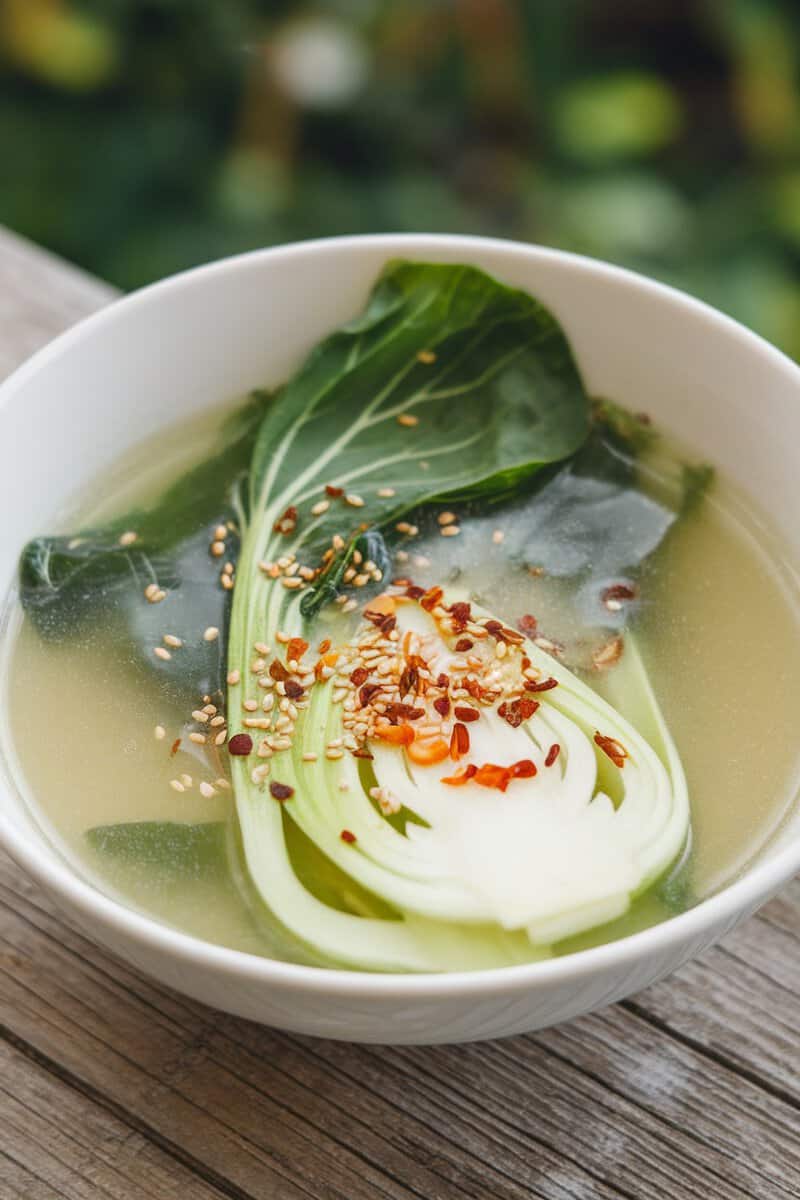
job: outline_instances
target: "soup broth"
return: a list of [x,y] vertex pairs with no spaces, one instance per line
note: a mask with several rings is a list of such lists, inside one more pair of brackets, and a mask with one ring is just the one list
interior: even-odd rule
[[[256,954],[304,959],[296,944],[284,941],[265,917],[247,877],[224,755],[188,739],[185,700],[145,670],[113,620],[88,625],[74,638],[47,640],[18,608],[10,615],[5,661],[6,751],[19,787],[52,841],[84,877],[122,902],[199,938]],[[603,942],[658,922],[712,894],[735,877],[771,838],[796,796],[799,772],[795,715],[800,662],[800,611],[797,582],[781,544],[730,481],[717,478],[700,503],[647,561],[636,587],[642,599],[631,621],[656,694],[683,761],[691,800],[691,848],[666,879],[635,901],[622,918],[556,944],[556,954]],[[427,588],[443,581],[513,626],[523,614],[533,614],[565,662],[602,692],[613,670],[597,671],[591,657],[615,640],[615,607],[600,614],[577,582],[513,560],[513,509],[489,514],[477,505],[460,513],[460,537],[442,538],[434,516],[394,558],[393,570]],[[219,413],[137,447],[89,490],[63,522],[65,528],[93,526],[152,498],[191,463],[205,460],[214,441]],[[91,844],[86,833],[94,827],[145,821],[195,824],[215,821],[227,832],[211,867],[132,861]],[[158,605],[159,629],[185,638],[188,624],[178,595]],[[642,494],[658,495],[663,486],[657,458],[640,474]],[[208,535],[204,525],[186,543],[187,560],[207,561]],[[330,619],[323,611],[316,624],[321,638]],[[213,788],[200,789],[200,780],[216,781]]]

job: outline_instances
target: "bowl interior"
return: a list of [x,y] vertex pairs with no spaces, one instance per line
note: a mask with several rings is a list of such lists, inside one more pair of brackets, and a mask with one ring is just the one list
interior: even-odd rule
[[[795,553],[800,551],[795,482],[800,464],[800,371],[781,354],[734,323],[679,294],[622,271],[573,256],[488,240],[413,236],[346,239],[288,247],[230,260],[169,280],[117,304],[51,345],[0,389],[0,491],[4,520],[0,526],[0,595],[12,582],[20,547],[29,537],[51,527],[72,494],[134,443],[190,414],[243,394],[251,387],[278,384],[322,334],[358,311],[378,271],[388,259],[399,256],[473,263],[532,293],[553,309],[566,329],[590,392],[651,413],[656,421],[734,478],[771,518]],[[0,780],[0,813],[35,844],[43,868],[54,856],[14,789]]]

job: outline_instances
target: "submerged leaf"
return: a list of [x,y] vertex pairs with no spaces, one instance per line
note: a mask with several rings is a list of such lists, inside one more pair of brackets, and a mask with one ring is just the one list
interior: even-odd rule
[[207,878],[220,874],[225,869],[227,826],[224,822],[209,822],[197,824],[163,821],[141,821],[92,827],[87,831],[86,838],[92,848],[101,854],[127,865],[155,870],[163,877],[174,880],[183,880]]

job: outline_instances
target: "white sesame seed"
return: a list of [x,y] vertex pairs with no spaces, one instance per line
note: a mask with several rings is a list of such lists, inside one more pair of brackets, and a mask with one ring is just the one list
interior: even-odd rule
[[228,532],[227,528],[224,524],[220,524],[216,526],[214,532],[214,536],[215,540],[224,540],[226,537]]
[[308,581],[314,579],[316,572],[313,568],[306,566],[300,566],[298,573],[301,579]]
[[222,790],[230,790],[231,786],[229,781],[223,777],[218,777],[214,782],[216,787]]
[[416,357],[419,362],[424,364],[429,365],[435,362],[437,357],[434,351],[427,349],[423,349],[417,353]]
[[334,534],[332,538],[332,546],[335,550],[340,551],[345,547],[345,542],[343,538],[338,534]]
[[503,530],[497,529],[492,532],[492,540],[494,544],[500,544],[504,541],[505,535]]
[[164,661],[170,661],[172,657],[171,653],[163,647],[159,646],[154,648],[153,652],[155,656]]
[[183,644],[182,640],[178,637],[172,634],[165,634],[162,639],[165,644],[166,645],[173,648],[181,648]]
[[234,686],[240,683],[241,676],[239,669],[234,669],[227,674],[227,684],[230,686]]
[[259,675],[263,672],[266,666],[266,662],[264,658],[256,658],[251,665],[251,673]]
[[289,590],[295,590],[304,587],[304,584],[302,579],[292,576],[294,577],[285,577],[281,580],[283,587]]
[[136,532],[132,531],[125,531],[119,538],[119,545],[123,547],[131,545],[136,541],[138,536]]
[[227,729],[222,729],[216,736],[214,739],[214,744],[217,746],[223,745],[227,738],[228,733]]
[[419,424],[419,418],[413,414],[403,413],[397,416],[397,423],[402,426],[407,427],[413,427]]
[[440,530],[441,536],[446,537],[451,537],[458,536],[461,532],[459,526],[452,524],[443,526]]
[[364,506],[365,500],[357,494],[350,493],[345,496],[346,503],[351,506],[359,508]]
[[217,794],[215,787],[206,781],[202,781],[199,786],[199,789],[202,796],[206,798],[210,798]]
[[243,708],[245,711],[252,712],[256,711],[258,708],[258,704],[256,700],[248,699],[243,702]]
[[225,724],[225,717],[221,715],[217,715],[211,719],[210,724],[213,727],[217,728]]
[[431,561],[426,555],[414,555],[412,560],[415,567],[420,568],[425,568],[430,567]]
[[171,779],[170,782],[170,787],[177,792],[182,793],[186,790],[184,786],[178,779]]
[[439,514],[437,518],[438,524],[442,526],[450,525],[456,522],[457,518],[455,514],[449,511],[446,511]]
[[407,551],[402,550],[398,550],[396,554],[397,561],[405,563],[409,561],[409,555]]
[[342,747],[342,738],[335,738],[330,740],[327,744],[329,748],[334,749]]
[[193,710],[192,715],[193,719],[197,722],[202,723],[207,723],[209,719],[209,715],[202,710]]
[[274,739],[272,744],[275,751],[280,751],[291,748],[291,738],[282,736]]
[[189,735],[189,739],[193,742],[199,745],[206,745],[206,735],[198,732],[191,732]]
[[326,499],[322,499],[313,505],[310,510],[312,515],[317,516],[324,514],[330,508],[330,501]]
[[348,583],[352,581],[355,577],[356,573],[356,568],[351,566],[346,569],[343,575],[343,582]]
[[184,773],[180,775],[180,780],[187,789],[191,788],[193,784],[193,780],[191,775]]
[[369,575],[367,574],[362,573],[355,575],[353,582],[354,586],[359,588],[365,586],[369,581]]
[[278,631],[275,636],[277,641],[281,644],[287,644],[291,639],[291,635],[283,631]]
[[501,659],[507,655],[508,649],[507,644],[501,641],[497,645],[495,651],[496,657]]
[[378,489],[377,493],[378,497],[385,498],[389,498],[395,496],[396,492],[394,488],[388,487]]
[[242,723],[245,728],[249,728],[267,730],[271,728],[271,723],[269,719],[261,718],[245,718]]
[[305,762],[316,762],[318,758],[317,754],[313,752],[304,752],[301,759]]
[[154,733],[156,740],[163,740],[166,735],[166,729],[161,725],[159,724],[155,726]]
[[270,712],[273,708],[275,700],[275,697],[272,691],[263,696],[261,708],[265,713]]
[[219,629],[214,626],[209,626],[204,630],[203,637],[204,641],[209,642],[209,643],[215,641],[219,636]]
[[358,606],[356,601],[353,599],[348,599],[342,606],[342,613],[348,613],[355,610]]
[[221,557],[225,552],[225,544],[223,541],[217,540],[211,544],[210,551],[214,557]]
[[344,750],[337,748],[330,749],[330,748],[325,751],[326,758],[333,761],[340,760],[344,755]]
[[[212,703],[208,702],[204,704],[203,710],[207,715],[211,716],[215,715],[217,711],[217,707]],[[208,697],[204,697],[204,700],[208,701]]]

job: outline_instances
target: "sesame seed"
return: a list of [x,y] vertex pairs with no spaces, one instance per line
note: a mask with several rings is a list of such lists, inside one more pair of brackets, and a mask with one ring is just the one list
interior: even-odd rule
[[415,567],[420,568],[428,568],[431,564],[431,559],[424,555],[414,555],[412,560]]
[[271,727],[271,723],[269,719],[263,718],[247,718],[242,721],[243,727],[267,730]]
[[334,761],[341,759],[345,752],[339,748],[328,748],[325,753],[327,759]]
[[172,657],[171,653],[163,647],[159,646],[154,648],[154,654],[160,659],[164,661],[170,661]]
[[409,553],[403,550],[398,550],[396,554],[397,561],[405,563],[409,561]]
[[395,496],[396,492],[393,488],[389,487],[379,488],[377,492],[378,497],[385,498],[389,498]]
[[283,631],[278,631],[275,636],[277,641],[281,644],[287,644],[291,639],[291,635]]
[[217,715],[211,719],[210,724],[213,727],[217,728],[225,724],[225,717],[221,715]]
[[239,684],[241,677],[239,669],[234,669],[227,674],[227,683],[230,687]]
[[443,526],[440,530],[441,536],[446,537],[453,537],[459,535],[461,531],[459,526],[452,524]]
[[191,732],[189,735],[189,739],[196,744],[201,745],[206,745],[206,735],[198,732]]
[[166,735],[166,729],[161,725],[159,724],[155,726],[154,733],[156,740],[163,740]]
[[186,790],[184,786],[178,779],[171,779],[170,782],[170,787],[177,792],[182,793]]
[[243,702],[243,708],[245,711],[252,712],[256,711],[258,707],[257,701],[250,699],[248,699]]
[[397,420],[398,424],[405,427],[413,427],[419,424],[419,418],[413,414],[403,413],[397,416]]
[[214,743],[216,746],[220,746],[224,744],[227,738],[227,729],[222,729],[216,736],[214,739]]
[[270,651],[270,647],[263,642],[255,642],[253,647],[255,652],[260,655],[264,656],[269,655]]
[[251,673],[259,675],[263,672],[266,666],[266,662],[264,658],[256,658],[251,665]]
[[296,590],[304,587],[303,580],[294,576],[290,577],[285,577],[281,580],[283,587],[289,590]]
[[119,545],[123,547],[131,545],[136,541],[138,536],[136,532],[132,531],[126,531],[119,537]]
[[316,762],[318,758],[317,754],[313,752],[304,752],[301,759],[305,762]]
[[185,773],[180,775],[180,780],[187,789],[191,788],[193,784],[193,780],[191,775]]
[[214,704],[209,702],[209,698],[206,696],[202,697],[206,702],[204,705],[203,710],[207,715],[212,716],[216,714],[217,708]]
[[438,524],[442,526],[450,525],[456,522],[457,518],[455,514],[449,511],[446,511],[439,514],[437,518]]
[[359,508],[364,506],[365,501],[362,497],[356,494],[350,493],[345,496],[346,503],[351,506]]
[[306,566],[300,566],[298,573],[303,580],[309,581],[315,578],[316,572],[313,568]]
[[496,647],[495,653],[497,658],[501,658],[505,657],[508,651],[507,643],[503,642],[499,642]]
[[222,790],[230,790],[231,786],[229,781],[223,777],[218,777],[214,782],[216,787]]
[[355,567],[348,567],[343,575],[343,582],[348,583],[352,581],[355,577],[356,573]]
[[358,606],[356,601],[354,599],[350,599],[345,602],[342,606],[342,613],[348,613],[355,610]]
[[216,526],[214,532],[214,536],[215,540],[224,540],[226,537],[228,532],[227,528],[224,524],[220,524]]
[[416,356],[418,361],[424,364],[429,365],[435,362],[437,357],[434,351],[427,349],[423,349],[418,352]]
[[202,781],[199,786],[199,789],[202,796],[206,798],[210,798],[217,794],[215,787],[206,781]]
[[314,504],[310,510],[312,515],[317,516],[324,514],[330,508],[330,501],[326,499],[323,499]]
[[492,532],[492,540],[494,544],[500,544],[504,541],[505,535],[503,530],[497,529]]
[[209,642],[214,642],[219,637],[219,629],[214,626],[209,626],[204,630],[203,637],[204,641]]
[[202,710],[195,710],[191,713],[194,720],[200,723],[207,723],[209,719],[209,715]]
[[166,596],[166,592],[160,588],[156,583],[150,583],[144,590],[144,594],[149,603],[160,603]]
[[359,588],[365,586],[369,581],[369,575],[361,573],[354,576],[353,582],[354,586]]
[[363,556],[359,550],[355,549],[353,553],[353,563],[357,566],[362,564],[363,560]]
[[174,648],[181,648],[183,644],[182,640],[177,636],[170,634],[165,634],[162,639],[167,646]]
[[217,540],[212,543],[210,549],[211,554],[215,557],[221,557],[225,552],[225,542]]
[[335,550],[340,551],[344,548],[345,542],[343,538],[338,533],[333,535],[332,540],[332,546]]
[[275,698],[274,693],[270,692],[262,698],[262,710],[266,713],[271,711],[274,706]]

